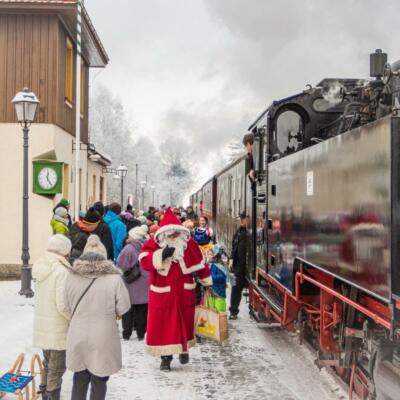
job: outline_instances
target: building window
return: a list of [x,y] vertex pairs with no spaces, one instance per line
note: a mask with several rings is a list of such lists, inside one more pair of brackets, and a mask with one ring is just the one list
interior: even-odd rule
[[96,175],[93,175],[92,187],[92,191],[93,201],[96,201]]
[[99,188],[99,200],[103,202],[104,200],[104,177],[100,177]]
[[68,199],[69,197],[69,184],[70,178],[69,169],[69,165],[65,163],[64,162],[63,169],[63,197]]
[[80,94],[80,110],[81,114],[84,114],[85,110],[85,90],[86,78],[85,71],[86,71],[84,62],[82,60],[81,67],[81,75]]
[[66,54],[65,77],[65,99],[72,104],[73,98],[73,59],[74,61],[73,52],[73,45],[72,41],[68,38],[66,40]]

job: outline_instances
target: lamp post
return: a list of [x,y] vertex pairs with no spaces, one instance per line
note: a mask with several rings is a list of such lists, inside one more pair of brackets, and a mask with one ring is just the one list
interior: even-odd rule
[[152,206],[155,207],[155,186],[151,186],[152,194]]
[[28,297],[32,297],[34,293],[31,288],[31,268],[29,265],[30,256],[29,251],[29,211],[28,172],[29,128],[35,117],[39,103],[39,101],[34,93],[27,88],[24,88],[21,92],[17,93],[12,102],[14,105],[17,118],[23,129],[23,215],[22,238],[22,253],[21,258],[22,262],[21,279],[21,289],[19,294]]
[[145,192],[144,192],[147,182],[145,181],[141,181],[140,183],[142,191],[142,208],[144,212],[144,198]]
[[136,172],[135,181],[135,208],[137,209],[141,208],[139,207],[138,190],[138,165],[136,162],[135,167]]
[[124,179],[126,176],[128,172],[128,168],[124,165],[123,164],[119,166],[116,171],[117,175],[120,177],[121,181],[121,207],[124,211]]

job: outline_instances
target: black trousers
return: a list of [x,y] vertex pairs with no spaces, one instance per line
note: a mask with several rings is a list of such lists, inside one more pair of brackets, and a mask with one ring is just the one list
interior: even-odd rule
[[91,388],[90,393],[90,400],[106,400],[107,384],[109,377],[99,377],[92,374],[87,370],[84,370],[79,372],[75,372],[73,378],[73,386],[72,391],[71,400],[87,400],[87,394],[90,383]]
[[231,315],[237,315],[239,312],[239,307],[241,300],[242,296],[242,292],[245,287],[247,287],[247,283],[246,274],[244,273],[237,273],[239,274],[235,274],[235,284],[232,288],[230,302],[230,307],[229,312],[230,310]]
[[129,339],[132,334],[133,330],[136,329],[137,337],[141,339],[143,338],[146,332],[147,324],[148,304],[142,304],[138,305],[132,305],[130,310],[125,314],[122,317],[123,339]]

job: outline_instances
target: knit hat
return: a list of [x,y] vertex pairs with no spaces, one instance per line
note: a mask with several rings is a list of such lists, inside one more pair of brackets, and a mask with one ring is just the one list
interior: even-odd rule
[[103,257],[106,259],[107,257],[107,252],[104,246],[101,242],[99,237],[96,235],[94,235],[93,234],[89,236],[85,247],[83,253],[94,253]]
[[122,209],[121,210],[121,205],[117,203],[112,203],[111,205],[110,203],[109,210],[111,211],[118,215],[120,214]]
[[154,234],[158,231],[159,227],[157,224],[154,224],[150,227],[149,232],[150,234]]
[[140,222],[142,224],[146,224],[147,220],[148,219],[144,216],[141,216],[137,218]]
[[191,230],[194,228],[194,224],[193,221],[189,219],[190,220],[186,220],[183,222],[183,226],[188,229]]
[[85,222],[92,224],[97,223],[99,222],[101,218],[99,213],[93,208],[95,207],[91,207],[86,213],[84,219]]
[[126,211],[122,212],[121,211],[120,217],[128,221],[132,221],[134,218],[134,217],[130,212]]
[[62,218],[67,218],[68,212],[66,208],[62,207],[58,207],[54,210],[54,214]]
[[48,242],[47,247],[47,251],[48,251],[64,256],[68,255],[70,253],[72,245],[70,239],[68,238],[64,235],[60,234],[56,234],[56,235],[51,236]]
[[102,202],[100,201],[94,203],[93,208],[101,215],[99,216],[103,216],[105,213],[105,208]]
[[147,238],[147,230],[145,225],[143,225],[131,229],[129,232],[129,237],[134,240],[142,240]]
[[68,199],[64,198],[62,198],[59,203],[59,205],[61,205],[65,207],[68,207],[70,205],[70,201]]

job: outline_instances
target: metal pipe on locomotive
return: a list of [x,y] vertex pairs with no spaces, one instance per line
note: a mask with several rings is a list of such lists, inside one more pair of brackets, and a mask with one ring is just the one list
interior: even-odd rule
[[318,349],[317,365],[333,367],[341,377],[349,383],[349,397],[355,390],[362,399],[397,399],[400,395],[400,112],[400,61],[389,64],[385,53],[378,50],[370,56],[370,79],[327,79],[293,96],[274,102],[249,128],[254,134],[253,158],[257,177],[257,184],[252,188],[248,180],[240,181],[246,173],[244,158],[227,167],[208,182],[208,201],[218,240],[228,246],[234,227],[234,217],[241,211],[249,211],[252,217],[252,272],[249,282],[250,311],[257,320],[279,322],[285,329],[298,332],[301,338],[310,342]]

